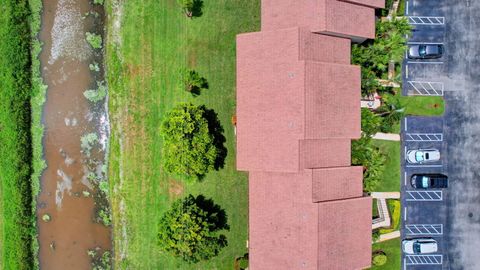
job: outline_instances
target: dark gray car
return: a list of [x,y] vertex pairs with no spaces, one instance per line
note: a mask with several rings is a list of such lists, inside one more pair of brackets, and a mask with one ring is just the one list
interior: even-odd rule
[[411,185],[415,188],[424,189],[447,188],[448,186],[448,177],[442,174],[414,174],[411,178]]
[[443,53],[443,45],[439,44],[422,44],[418,45],[410,45],[408,49],[408,58],[413,59],[433,59],[442,57]]

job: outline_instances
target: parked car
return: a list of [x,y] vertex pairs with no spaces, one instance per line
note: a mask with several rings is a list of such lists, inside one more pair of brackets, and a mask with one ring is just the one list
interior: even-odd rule
[[439,44],[421,44],[419,45],[410,45],[408,48],[408,58],[413,59],[433,59],[442,57],[444,49],[443,50],[443,45]]
[[431,238],[418,238],[414,239],[406,239],[402,241],[402,249],[404,253],[409,254],[425,254],[434,253],[438,251],[438,248],[437,241]]
[[427,189],[434,188],[447,188],[448,186],[448,177],[442,174],[415,174],[411,176],[411,183],[412,187],[417,188]]
[[439,150],[435,149],[420,149],[418,150],[409,150],[407,153],[407,161],[410,163],[422,163],[435,162],[440,160],[440,154]]

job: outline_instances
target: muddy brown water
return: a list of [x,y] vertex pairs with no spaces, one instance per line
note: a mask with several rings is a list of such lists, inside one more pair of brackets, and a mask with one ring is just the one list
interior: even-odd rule
[[[105,162],[106,142],[108,135],[108,119],[103,101],[96,104],[89,102],[83,95],[84,90],[94,88],[96,80],[102,79],[103,68],[97,75],[89,70],[89,65],[94,60],[101,60],[101,54],[93,51],[85,40],[85,31],[93,32],[94,20],[93,16],[81,17],[93,9],[87,0],[44,0],[40,38],[44,45],[40,58],[43,78],[48,87],[47,98],[43,114],[43,120],[45,127],[44,142],[44,153],[47,167],[41,178],[41,192],[37,200],[38,205],[37,209],[40,247],[39,258],[41,269],[55,270],[59,269],[91,269],[91,259],[87,253],[89,249],[98,248],[102,251],[111,249],[111,232],[109,227],[95,221],[96,205],[93,196],[98,190],[86,177],[90,170],[86,165],[94,161],[97,168],[101,168]],[[81,136],[95,131],[101,141],[92,147],[92,153],[89,158],[81,149]],[[44,214],[50,215],[52,221],[46,222],[41,219]],[[89,192],[91,196],[86,196],[83,192]]]

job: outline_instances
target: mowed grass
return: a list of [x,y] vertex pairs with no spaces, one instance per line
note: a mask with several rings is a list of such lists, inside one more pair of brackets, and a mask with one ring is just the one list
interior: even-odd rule
[[[201,18],[187,19],[175,0],[158,1],[147,0],[142,1],[124,1],[123,6],[113,1],[107,2],[107,12],[109,16],[107,58],[111,131],[110,160],[109,170],[114,223],[115,265],[118,269],[233,269],[235,258],[246,253],[246,241],[248,237],[248,176],[235,170],[235,136],[231,119],[235,111],[235,35],[242,32],[259,31],[260,1],[226,0],[205,1]],[[215,111],[224,129],[225,143],[228,153],[223,169],[209,173],[201,183],[187,183],[169,176],[162,170],[162,139],[158,131],[165,113],[182,100],[204,105]],[[188,194],[202,194],[212,199],[226,210],[230,229],[226,234],[229,244],[217,257],[206,262],[190,265],[160,251],[157,241],[158,221],[174,200]],[[195,98],[179,87],[179,70],[184,67],[193,68],[208,80],[209,88]]]
[[373,266],[369,269],[376,270],[386,270],[401,269],[401,247],[400,238],[390,240],[373,244],[372,251],[374,252],[378,251],[382,251],[386,254],[388,259],[386,264],[382,266]]
[[372,140],[374,146],[378,147],[382,153],[386,156],[385,167],[381,180],[375,190],[377,192],[399,192],[400,190],[400,142],[396,141],[392,141],[378,140]]

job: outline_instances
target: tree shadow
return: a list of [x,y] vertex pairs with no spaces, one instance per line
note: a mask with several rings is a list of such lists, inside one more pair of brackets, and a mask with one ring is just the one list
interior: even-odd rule
[[226,158],[228,151],[224,144],[226,140],[225,136],[223,135],[224,129],[219,120],[216,112],[212,109],[208,109],[204,106],[202,106],[204,110],[204,116],[207,120],[210,134],[212,134],[214,138],[214,145],[217,149],[217,156],[214,165],[215,170],[219,171],[218,170],[224,167]]
[[198,195],[195,199],[196,205],[200,208],[207,213],[207,222],[209,225],[209,229],[213,232],[221,230],[229,230],[230,228],[227,222],[228,220],[226,212],[219,205],[214,203],[212,199],[207,199],[202,195]]
[[202,77],[198,80],[200,80],[200,84],[197,86],[198,85],[193,85],[189,91],[192,95],[192,96],[196,97],[200,95],[202,90],[207,89],[209,89],[209,85],[207,79],[203,77]]
[[203,11],[202,11],[204,4],[203,0],[194,0],[193,3],[193,5],[191,9],[191,17],[199,17],[203,15]]

